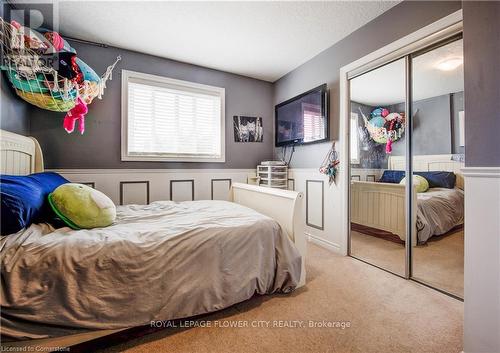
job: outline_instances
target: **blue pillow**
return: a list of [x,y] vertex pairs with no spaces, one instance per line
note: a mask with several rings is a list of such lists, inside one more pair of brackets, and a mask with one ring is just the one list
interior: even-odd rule
[[54,189],[61,185],[69,182],[68,180],[56,173],[50,172],[45,172],[22,176],[0,175],[1,211],[1,235],[7,235],[17,232],[33,223],[44,222],[49,222],[54,218],[54,214],[49,205],[47,199],[48,194],[54,191]]
[[456,176],[453,172],[439,171],[434,171],[430,172],[416,172],[413,174],[419,175],[427,179],[430,188],[435,188],[437,187],[453,189],[455,186],[456,180]]
[[[453,172],[439,171],[432,171],[430,172],[414,172],[415,175],[419,175],[423,177],[427,180],[429,184],[429,188],[434,188],[438,187],[451,189],[455,187],[456,176]],[[392,183],[400,183],[405,176],[405,171],[393,170],[385,170],[379,182]]]
[[405,171],[393,170],[385,170],[379,182],[390,183],[395,183],[399,184],[401,181],[405,176]]

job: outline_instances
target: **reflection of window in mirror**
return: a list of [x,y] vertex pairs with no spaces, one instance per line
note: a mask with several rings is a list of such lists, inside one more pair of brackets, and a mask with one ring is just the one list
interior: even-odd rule
[[358,114],[356,113],[351,113],[350,122],[350,148],[351,164],[359,164],[360,162],[359,152],[358,121]]
[[459,111],[459,146],[463,147],[464,145],[465,147],[465,120],[465,112],[463,111]]
[[306,103],[302,103],[303,118],[304,124],[304,142],[308,142],[318,140],[325,138],[324,134],[325,128],[325,122],[322,116],[321,111],[321,107],[317,105],[313,104]]

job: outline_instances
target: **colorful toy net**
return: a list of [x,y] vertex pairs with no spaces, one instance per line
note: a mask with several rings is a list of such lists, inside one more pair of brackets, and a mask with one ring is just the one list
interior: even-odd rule
[[76,121],[79,120],[81,134],[84,130],[84,116],[87,111],[87,105],[91,103],[95,97],[101,99],[108,80],[112,80],[112,71],[117,63],[121,58],[117,57],[116,61],[110,65],[102,76],[98,76],[95,71],[76,55],[76,50],[56,32],[43,29],[33,30],[14,21],[9,23],[0,18],[1,59],[0,66],[1,70],[5,72],[17,95],[24,100],[40,108],[57,112],[68,112],[65,118],[64,127],[68,132],[72,132]]
[[367,118],[361,109],[359,110],[364,120],[365,126],[369,133],[371,138],[376,142],[380,144],[386,144],[386,153],[392,153],[392,143],[398,140],[403,136],[405,128],[405,113],[389,112],[389,110],[385,108],[375,108],[370,115],[370,119]]

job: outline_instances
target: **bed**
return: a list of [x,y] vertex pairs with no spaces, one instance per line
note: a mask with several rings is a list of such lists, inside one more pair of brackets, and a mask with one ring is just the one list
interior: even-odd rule
[[[287,293],[305,284],[305,271],[304,264],[306,244],[301,215],[302,194],[292,191],[271,189],[236,183],[231,188],[232,202],[218,201],[193,201],[178,203],[167,201],[158,201],[144,206],[134,205],[118,206],[116,223],[106,228],[75,231],[68,228],[53,229],[49,224],[34,224],[20,232],[2,237],[0,243],[2,267],[2,344],[12,346],[63,347],[73,345],[117,332],[124,329],[148,324],[153,320],[169,320],[189,317],[219,310],[250,298],[254,295],[279,292]],[[43,154],[35,139],[1,131],[1,173],[23,175],[43,170]]]
[[[464,214],[464,208],[463,177],[461,173],[463,163],[452,160],[452,155],[447,155],[429,155],[415,156],[413,162],[413,168],[415,172],[426,171],[448,171],[456,174],[456,185],[454,189],[433,188],[426,192],[418,194],[413,188],[412,197],[412,204],[417,206],[412,209],[412,228],[416,230],[412,233],[412,246],[428,241],[433,236],[444,234],[463,224]],[[378,182],[356,181],[352,180],[351,185],[351,222],[358,226],[379,230],[396,235],[403,243],[406,238],[406,196],[405,185]],[[405,170],[406,161],[404,156],[390,156],[388,166],[389,170]]]

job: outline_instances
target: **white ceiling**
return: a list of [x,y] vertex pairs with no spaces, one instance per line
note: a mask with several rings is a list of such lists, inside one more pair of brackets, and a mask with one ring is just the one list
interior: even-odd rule
[[92,1],[70,1],[56,0],[59,9],[60,32],[68,36],[97,42],[154,55],[230,72],[273,82],[397,4],[400,1],[331,1],[313,2],[309,1],[289,2],[272,1],[224,2]]
[[[414,100],[420,100],[441,95],[463,91],[464,87],[463,65],[458,66],[455,70],[443,71],[438,69],[437,65],[447,60],[457,58],[463,58],[463,41],[459,40],[416,57],[412,62],[413,69],[412,82]],[[351,100],[373,106],[381,106],[405,102],[405,65],[404,58],[355,78],[351,80]]]

